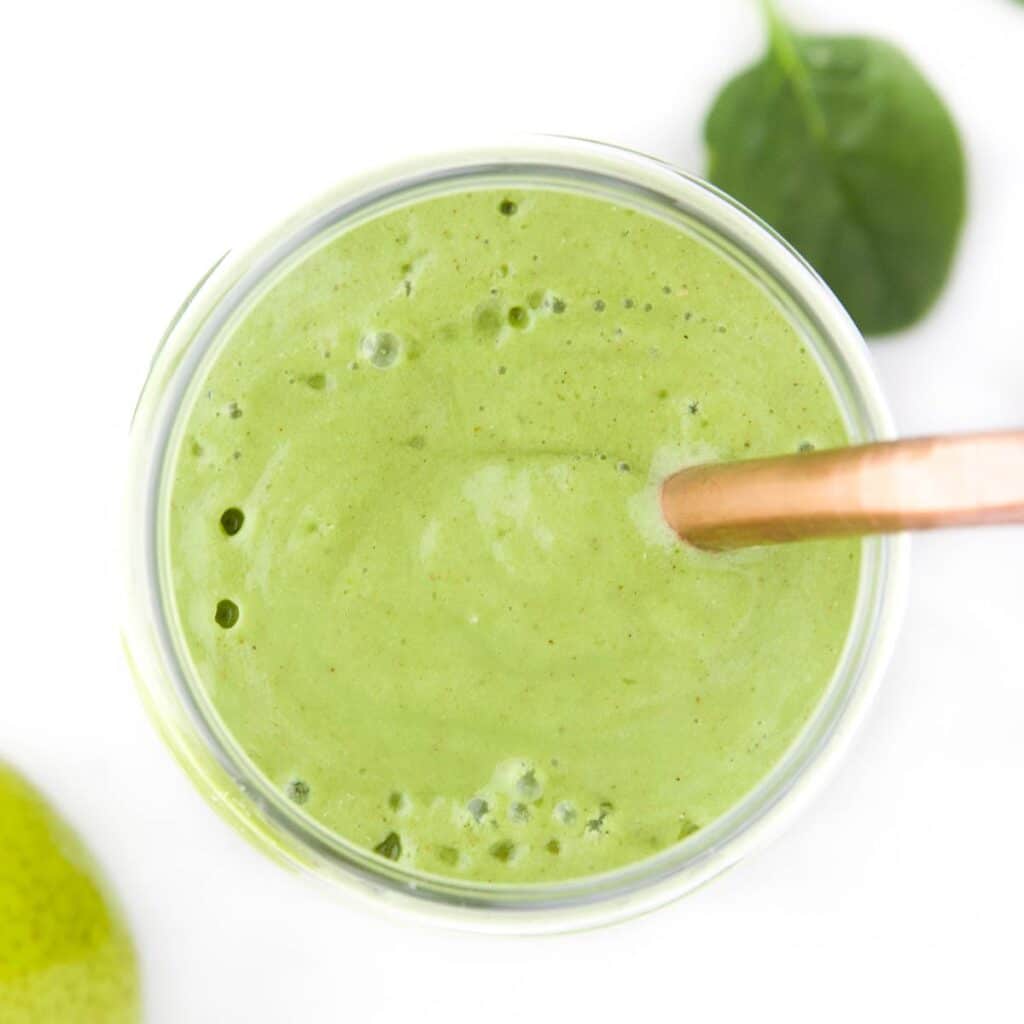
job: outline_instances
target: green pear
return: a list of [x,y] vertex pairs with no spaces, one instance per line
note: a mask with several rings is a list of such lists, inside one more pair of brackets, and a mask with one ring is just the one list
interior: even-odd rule
[[101,881],[80,841],[24,779],[0,762],[0,1020],[5,1024],[127,1024],[140,1020],[140,997],[136,960],[130,935],[117,913],[105,897]]

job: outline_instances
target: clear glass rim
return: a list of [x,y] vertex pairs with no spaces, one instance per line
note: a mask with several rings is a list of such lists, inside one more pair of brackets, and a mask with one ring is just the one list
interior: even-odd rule
[[[884,672],[905,599],[908,546],[905,536],[865,540],[858,602],[840,664],[818,709],[775,768],[735,806],[686,841],[614,871],[558,883],[485,884],[414,873],[357,848],[304,815],[259,773],[203,709],[187,678],[169,619],[160,548],[161,498],[178,411],[206,353],[229,316],[274,268],[330,228],[379,202],[416,189],[505,175],[540,177],[553,174],[600,184],[689,217],[713,242],[757,274],[803,330],[839,395],[854,441],[881,439],[894,434],[889,413],[870,366],[864,341],[841,305],[807,263],[764,223],[714,187],[650,157],[600,143],[564,138],[530,138],[516,142],[432,155],[384,169],[335,187],[254,243],[226,255],[202,279],[178,311],[156,353],[133,419],[123,549],[127,599],[122,617],[124,643],[140,689],[158,728],[189,771],[198,775],[203,794],[242,827],[289,860],[391,904],[485,930],[544,932],[601,923],[648,910],[694,889],[776,834],[821,784],[855,729]],[[234,786],[228,797],[222,792],[226,779]]]

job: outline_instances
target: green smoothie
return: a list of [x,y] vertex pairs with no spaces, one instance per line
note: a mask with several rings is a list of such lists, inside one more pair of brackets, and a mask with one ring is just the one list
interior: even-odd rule
[[172,466],[166,551],[177,629],[206,703],[260,771],[308,814],[344,839],[408,869],[477,882],[547,882],[614,869],[685,840],[734,805],[775,765],[819,703],[840,658],[858,589],[860,542],[833,540],[711,556],[678,543],[661,521],[656,490],[664,474],[688,462],[767,455],[846,442],[844,419],[813,355],[762,289],[703,241],[670,221],[571,190],[472,190],[411,203],[338,231],[281,271],[228,327],[185,406]]

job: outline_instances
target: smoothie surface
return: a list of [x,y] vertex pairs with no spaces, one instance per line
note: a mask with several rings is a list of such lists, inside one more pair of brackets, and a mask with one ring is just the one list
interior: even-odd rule
[[667,471],[689,462],[767,455],[845,443],[844,419],[813,355],[765,293],[705,242],[667,221],[603,199],[551,188],[463,191],[411,203],[336,233],[280,273],[230,326],[192,393],[171,466],[165,551],[178,628],[203,698],[255,765],[307,813],[348,841],[409,869],[480,882],[543,882],[611,870],[685,840],[734,805],[776,764],[822,698],[842,651],[858,589],[860,541],[816,542],[713,555],[687,549],[660,522],[655,485]]

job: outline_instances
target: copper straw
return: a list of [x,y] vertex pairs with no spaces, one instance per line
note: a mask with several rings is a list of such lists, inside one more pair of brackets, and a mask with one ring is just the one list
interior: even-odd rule
[[996,433],[911,439],[771,458],[695,466],[678,472],[664,482],[660,500],[666,521],[681,538],[698,547],[715,550],[813,538],[968,525],[1024,523],[1024,430]]

